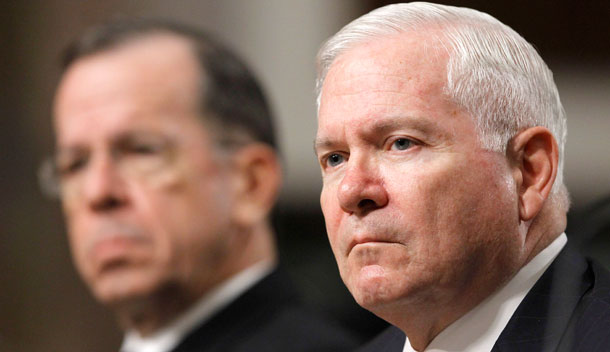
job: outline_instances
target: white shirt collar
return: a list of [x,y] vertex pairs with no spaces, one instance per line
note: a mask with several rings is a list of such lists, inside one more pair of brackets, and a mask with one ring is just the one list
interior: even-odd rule
[[254,285],[273,270],[275,264],[271,261],[262,261],[244,270],[225,281],[205,295],[190,308],[169,324],[151,336],[142,337],[135,331],[128,331],[123,341],[120,352],[167,352],[175,348],[188,333],[203,322],[208,319]]
[[[567,236],[563,233],[523,267],[518,272],[505,286],[487,298],[476,307],[447,327],[432,340],[425,350],[427,352],[472,351],[490,351],[519,305],[529,291],[563,248],[567,242]],[[407,337],[404,345],[403,352],[414,352]]]

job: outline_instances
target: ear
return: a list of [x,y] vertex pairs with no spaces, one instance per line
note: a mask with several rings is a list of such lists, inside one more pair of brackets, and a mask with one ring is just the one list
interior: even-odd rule
[[519,198],[519,213],[521,220],[528,221],[534,218],[540,211],[552,188],[556,177],[558,164],[558,151],[557,142],[549,130],[540,126],[525,129],[512,139],[508,149],[509,158],[513,161],[514,172]]
[[233,196],[233,219],[238,225],[246,227],[255,226],[266,219],[277,198],[281,184],[281,167],[276,153],[270,146],[260,143],[252,143],[238,150],[233,157],[233,178],[232,182]]

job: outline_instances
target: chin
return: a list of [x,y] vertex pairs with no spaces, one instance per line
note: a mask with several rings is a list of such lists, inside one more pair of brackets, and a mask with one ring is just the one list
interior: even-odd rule
[[395,298],[396,282],[393,281],[384,268],[378,265],[368,265],[359,269],[357,273],[352,277],[347,285],[350,291],[359,305],[367,309],[372,310],[376,307],[392,302]]
[[150,296],[159,286],[158,281],[141,272],[124,270],[124,272],[110,273],[105,275],[94,282],[91,286],[94,295],[99,302],[105,305],[114,305],[137,301]]

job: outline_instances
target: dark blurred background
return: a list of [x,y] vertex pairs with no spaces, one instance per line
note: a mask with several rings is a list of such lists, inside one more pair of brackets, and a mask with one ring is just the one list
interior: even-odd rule
[[[121,337],[110,312],[96,304],[79,279],[71,263],[59,203],[45,198],[39,190],[36,174],[40,161],[53,150],[50,109],[55,86],[59,77],[58,56],[62,48],[84,28],[116,16],[161,17],[175,19],[206,29],[231,45],[249,62],[264,84],[274,106],[280,128],[287,178],[277,211],[281,260],[313,306],[334,316],[364,337],[375,334],[384,324],[357,306],[341,282],[327,240],[318,201],[320,186],[319,171],[311,148],[316,129],[313,84],[315,76],[314,57],[321,42],[355,17],[390,2],[371,0],[254,0],[108,1],[35,0],[29,1],[5,1],[0,4],[1,47],[0,64],[1,85],[0,174],[0,351],[112,351],[118,348]],[[515,29],[536,46],[554,72],[569,120],[569,132],[566,156],[566,181],[573,200],[568,232],[569,238],[610,267],[610,157],[610,118],[610,1],[474,1],[440,1],[447,4],[476,8],[489,13]]]

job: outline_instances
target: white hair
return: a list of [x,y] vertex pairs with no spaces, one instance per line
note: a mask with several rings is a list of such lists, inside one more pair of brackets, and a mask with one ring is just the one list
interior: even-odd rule
[[568,194],[563,182],[564,147],[567,133],[566,119],[552,73],[533,47],[516,32],[488,14],[470,9],[420,2],[394,4],[379,8],[349,23],[322,46],[317,57],[318,73],[316,83],[317,103],[320,107],[322,85],[330,67],[338,56],[359,44],[378,38],[406,32],[429,30],[432,37],[444,45],[449,54],[445,94],[464,109],[473,117],[481,144],[487,149],[504,153],[510,140],[519,132],[529,127],[540,126],[548,128],[556,139],[559,150],[558,172],[552,191],[566,211],[569,205]]

